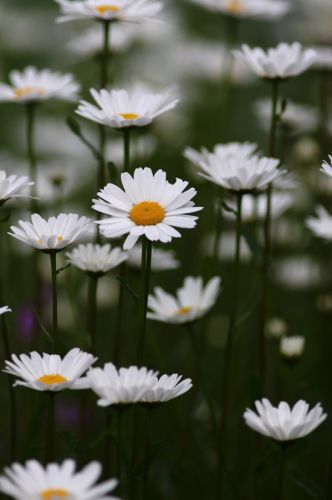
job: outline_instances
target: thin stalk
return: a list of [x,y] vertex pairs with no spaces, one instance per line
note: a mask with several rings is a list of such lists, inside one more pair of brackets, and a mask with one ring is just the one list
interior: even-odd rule
[[45,454],[45,459],[46,463],[54,462],[55,456],[55,399],[55,392],[49,392],[47,396],[48,396],[48,404],[47,427],[46,445]]
[[58,340],[58,315],[57,292],[57,272],[56,255],[56,251],[52,251],[50,254],[51,271],[52,287],[52,334],[54,350],[56,349]]
[[124,303],[125,295],[124,291],[124,287],[122,281],[125,277],[125,263],[122,263],[120,267],[119,295],[117,307],[116,320],[114,340],[114,344],[113,361],[116,366],[118,366],[120,360],[121,350],[122,330],[122,326]]
[[111,473],[111,464],[112,460],[111,459],[111,442],[110,431],[112,423],[112,416],[111,412],[108,407],[107,409],[106,407],[105,418],[105,430],[104,451],[104,460],[103,460],[105,476]]
[[141,288],[139,304],[140,306],[140,321],[139,336],[137,356],[137,361],[139,365],[142,361],[144,353],[145,341],[146,333],[147,313],[147,309],[148,297],[150,286],[151,265],[152,249],[152,242],[145,237],[143,237],[142,248],[142,255],[141,278]]
[[126,127],[123,131],[124,157],[124,167],[123,171],[127,173],[130,169],[130,128]]
[[90,335],[91,353],[95,355],[96,353],[96,343],[97,321],[97,299],[98,277],[94,274],[88,274],[88,305],[87,303],[88,310],[88,322],[87,320],[88,327],[88,331]]
[[240,262],[241,244],[242,209],[242,199],[243,195],[239,192],[237,196],[236,236],[235,267],[233,282],[233,294],[231,307],[229,327],[224,359],[223,387],[221,405],[221,416],[219,430],[219,436],[217,478],[217,499],[222,500],[224,493],[224,484],[223,484],[226,453],[226,440],[230,397],[232,354],[234,342],[234,337],[236,329],[236,321],[238,309],[239,293]]
[[232,50],[235,46],[237,42],[238,28],[238,20],[231,17],[225,18],[226,26],[224,43],[225,59],[223,66],[224,75],[221,81],[221,92],[220,115],[222,117],[221,132],[221,137],[222,141],[226,140],[227,131],[229,127],[229,110],[231,109],[230,104],[230,97],[232,86],[232,76],[234,59],[232,54]]
[[120,486],[121,491],[123,491],[123,465],[122,461],[123,451],[123,410],[119,409],[120,410],[114,410],[116,411],[117,421],[117,442],[116,455],[117,465],[116,463],[117,476],[119,480]]
[[324,155],[328,152],[329,144],[329,139],[327,131],[328,126],[329,108],[329,84],[330,74],[326,71],[321,71],[318,73],[319,83],[319,140],[321,148],[322,155]]
[[37,162],[35,148],[35,118],[36,104],[32,103],[26,104],[26,119],[27,123],[26,130],[27,155],[29,164],[29,174],[30,180],[35,183],[31,187],[30,195],[31,193],[30,208],[32,214],[38,211],[37,194]]
[[276,491],[275,500],[283,500],[287,471],[287,461],[286,452],[284,448],[282,448],[282,453],[280,467],[278,481]]
[[146,432],[145,447],[144,464],[143,483],[143,487],[142,500],[148,500],[149,496],[149,475],[151,466],[151,462],[150,457],[151,451],[152,417],[153,409],[149,406],[147,407]]

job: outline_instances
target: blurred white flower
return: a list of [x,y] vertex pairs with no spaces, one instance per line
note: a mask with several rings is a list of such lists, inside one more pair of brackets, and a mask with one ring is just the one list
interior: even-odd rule
[[329,214],[326,209],[321,206],[316,208],[317,217],[311,217],[307,218],[306,223],[307,227],[317,236],[328,240],[332,240],[332,215]]
[[1,307],[0,308],[0,315],[2,315],[9,312],[13,312],[12,311],[9,307],[10,306],[3,306]]
[[245,18],[257,20],[263,20],[270,21],[279,19],[285,15],[290,9],[290,5],[287,1],[271,0],[192,0],[192,1],[209,10],[218,13],[237,18]]
[[299,358],[303,353],[305,345],[305,338],[301,336],[291,336],[289,337],[283,337],[280,342],[280,352],[283,357],[290,359]]
[[323,410],[319,402],[312,410],[309,411],[309,405],[303,400],[298,401],[292,409],[289,406],[286,402],[281,401],[277,407],[273,407],[268,399],[264,399],[255,402],[257,413],[248,408],[244,414],[245,422],[250,428],[263,435],[279,441],[291,441],[305,436],[309,434],[313,431],[326,419],[327,415],[323,413]]
[[320,70],[332,71],[332,48],[328,46],[324,47],[318,46],[317,47],[313,47],[316,53],[316,60],[314,64],[314,67]]
[[325,174],[329,176],[330,177],[332,177],[332,155],[329,155],[329,164],[327,161],[323,161],[320,171]]
[[286,334],[288,329],[287,324],[283,319],[278,317],[274,317],[267,320],[266,327],[265,326],[266,333],[269,337],[276,338],[280,338],[284,335]]
[[45,252],[54,251],[59,251],[65,248],[76,240],[83,233],[89,229],[91,221],[89,218],[80,216],[76,214],[65,214],[61,213],[56,217],[51,217],[47,220],[42,218],[39,214],[31,214],[31,222],[18,221],[20,227],[12,226],[10,235],[19,240],[37,249]]
[[176,291],[176,297],[165,292],[162,288],[158,287],[154,288],[154,294],[149,295],[148,302],[148,307],[150,310],[147,315],[148,319],[174,324],[182,324],[194,321],[204,316],[214,305],[220,292],[221,279],[218,277],[211,278],[204,287],[203,277],[190,277],[185,278],[183,286]]
[[67,101],[76,101],[78,98],[78,93],[80,89],[80,85],[75,80],[73,75],[69,74],[63,74],[46,69],[39,70],[34,67],[30,66],[22,71],[12,71],[9,76],[10,81],[10,85],[4,84],[0,84],[0,101],[10,101],[24,104],[30,102],[39,102],[46,101],[51,99]]
[[31,182],[27,176],[8,175],[4,170],[0,170],[0,205],[4,204],[7,201],[12,198],[19,197],[28,197],[29,195],[24,193],[25,189],[26,189],[35,183]]
[[19,378],[14,385],[19,385],[39,391],[48,391],[57,392],[66,389],[80,389],[82,380],[81,377],[91,366],[97,360],[92,355],[84,352],[77,348],[73,348],[62,358],[58,355],[54,354],[50,355],[45,353],[41,355],[36,352],[32,352],[28,355],[22,353],[20,356],[12,355],[11,360],[6,360],[4,372]]
[[242,143],[234,142],[221,144],[216,144],[211,152],[204,147],[199,150],[196,150],[190,147],[186,147],[184,151],[184,157],[190,161],[196,166],[201,167],[209,163],[210,158],[221,161],[226,159],[233,158],[240,160],[252,157],[258,148],[257,144],[246,142]]
[[[103,49],[103,34],[99,26],[93,26],[93,27],[77,35],[70,40],[68,44],[68,50],[75,55],[81,57],[90,57],[94,55],[98,55]],[[109,40],[109,49],[110,53],[116,53],[121,52],[127,49],[135,38],[136,33],[132,26],[120,23],[117,23],[112,26],[111,36]]]
[[139,22],[153,17],[160,12],[163,3],[153,0],[69,0],[54,0],[59,4],[61,11],[61,15],[57,19],[58,22],[65,22],[79,20],[88,20],[90,19],[98,21],[132,21]]
[[252,71],[258,76],[264,79],[286,79],[297,76],[304,72],[313,65],[316,60],[316,52],[312,49],[304,49],[300,43],[295,42],[291,44],[281,43],[275,48],[271,48],[264,50],[258,47],[252,49],[247,45],[242,45],[241,49],[233,51],[235,56],[249,66]]
[[87,244],[81,244],[66,254],[72,265],[88,273],[102,275],[108,272],[118,266],[128,258],[127,254],[117,247],[113,248],[108,244],[101,245],[89,243]]
[[170,242],[173,238],[178,238],[182,236],[175,228],[192,228],[196,226],[197,217],[189,214],[201,210],[201,206],[197,208],[191,200],[196,195],[196,191],[193,187],[185,191],[189,183],[178,179],[172,184],[166,180],[166,173],[159,169],[154,175],[150,168],[139,168],[134,171],[133,176],[126,172],[121,174],[121,180],[124,190],[113,184],[106,185],[98,194],[99,198],[94,200],[92,208],[108,216],[108,218],[96,222],[101,225],[101,233],[106,237],[115,238],[128,234],[124,244],[124,249],[131,249],[142,235],[152,241],[160,241],[164,243]]
[[[262,220],[266,217],[267,203],[267,197],[265,193],[259,194],[261,195],[255,196],[249,194],[244,196],[242,202],[242,217],[245,222],[249,222],[257,220]],[[282,216],[294,203],[294,195],[290,193],[274,192],[273,191],[271,199],[271,215],[272,219],[276,219]],[[223,212],[225,219],[235,219],[235,213],[225,209]],[[235,210],[237,210],[233,202],[229,202],[228,206]]]
[[[174,250],[166,250],[153,247],[152,251],[151,268],[152,271],[165,271],[180,268],[180,263],[175,254]],[[141,267],[141,255],[142,249],[141,245],[137,245],[128,252],[128,265],[132,267],[140,269]]]
[[74,460],[68,459],[59,464],[55,463],[50,463],[45,466],[34,460],[27,460],[24,465],[18,463],[14,463],[10,466],[5,468],[0,478],[0,491],[8,496],[17,500],[38,500],[36,499],[49,500],[63,499],[74,500],[120,500],[117,498],[108,494],[114,490],[117,485],[117,480],[113,479],[97,484],[97,482],[102,472],[102,466],[97,462],[91,462],[80,471],[76,472],[76,464]]
[[[220,260],[226,261],[230,261],[234,260],[235,252],[236,239],[236,235],[235,231],[223,231],[221,236],[217,245],[217,255]],[[252,253],[245,238],[242,235],[241,240],[241,251],[240,258],[242,262],[247,262],[252,258]],[[215,235],[211,233],[203,243],[203,251],[212,256],[214,255]]]
[[301,290],[311,288],[320,285],[324,282],[324,276],[319,264],[308,256],[295,256],[293,257],[289,257],[280,261],[275,263],[273,271],[273,277],[275,281],[286,287]]
[[114,90],[108,91],[104,89],[98,91],[92,88],[90,92],[97,104],[96,106],[85,101],[81,101],[76,113],[85,118],[109,127],[118,129],[130,127],[140,127],[148,125],[159,115],[174,108],[179,101],[170,96],[169,93],[159,94],[147,93],[140,90],[134,90],[131,94],[125,90]]

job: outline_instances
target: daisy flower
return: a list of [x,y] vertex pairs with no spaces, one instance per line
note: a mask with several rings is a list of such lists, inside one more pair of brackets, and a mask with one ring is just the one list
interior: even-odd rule
[[[157,248],[152,248],[151,271],[164,271],[171,270],[179,268],[180,264],[179,260],[177,259],[174,250],[165,250]],[[128,265],[137,268],[141,269],[141,257],[142,249],[141,245],[137,245],[128,252]]]
[[0,170],[0,205],[4,204],[7,201],[12,198],[18,197],[22,197],[26,196],[21,192],[35,183],[31,182],[27,176],[7,175],[6,171]]
[[249,158],[254,155],[258,148],[257,144],[253,143],[246,142],[242,143],[234,142],[223,144],[216,144],[210,153],[206,148],[202,147],[200,150],[196,150],[188,146],[184,151],[184,157],[195,165],[199,167],[203,164],[208,163],[211,155],[212,156],[217,158],[221,161],[230,158],[242,159]]
[[302,336],[292,336],[288,337],[283,337],[280,342],[280,352],[284,358],[292,359],[299,358],[303,353],[305,345],[305,338]]
[[234,50],[234,55],[243,62],[258,76],[264,79],[286,79],[300,75],[313,65],[316,60],[316,52],[312,49],[304,49],[300,43],[295,42],[291,44],[281,43],[275,48],[271,48],[264,50],[261,48],[251,48],[247,45],[242,45],[241,50]]
[[57,18],[57,22],[66,22],[78,20],[91,20],[112,22],[117,21],[133,21],[137,22],[152,18],[162,10],[162,3],[154,0],[54,0],[59,4],[61,11],[61,16]]
[[182,376],[177,374],[173,374],[171,375],[161,375],[159,378],[155,376],[155,382],[151,386],[144,394],[141,398],[140,402],[147,404],[160,404],[176,398],[180,396],[189,391],[192,387],[192,379],[186,379],[182,380]]
[[0,307],[0,315],[2,315],[9,312],[13,312],[12,311],[9,307],[10,306],[2,306],[4,307]]
[[61,74],[47,69],[39,70],[34,67],[30,66],[22,71],[12,71],[9,76],[10,85],[4,84],[0,84],[0,101],[7,101],[25,104],[31,102],[41,102],[53,99],[64,101],[76,101],[78,98],[78,93],[80,89],[80,85],[75,80],[73,75],[69,74]]
[[127,253],[123,252],[119,247],[112,248],[110,244],[106,244],[102,245],[89,243],[79,245],[70,252],[66,253],[66,254],[72,265],[88,273],[100,275],[100,276],[108,272],[118,266],[128,258]]
[[329,214],[326,209],[321,206],[316,208],[317,217],[310,217],[306,220],[306,224],[309,229],[314,233],[314,235],[327,240],[332,240],[332,215]]
[[330,177],[332,177],[332,155],[329,155],[329,164],[327,161],[323,161],[320,171],[325,174],[329,176]]
[[124,244],[124,249],[131,249],[142,235],[152,241],[160,241],[166,244],[174,238],[178,238],[182,235],[174,228],[192,228],[196,226],[197,216],[189,215],[202,209],[202,207],[196,207],[191,200],[196,195],[196,191],[193,187],[185,191],[189,183],[179,179],[173,184],[166,180],[166,173],[159,169],[154,175],[150,168],[139,168],[134,171],[133,176],[126,172],[121,174],[122,189],[113,184],[106,185],[98,194],[99,198],[93,201],[93,208],[109,217],[97,222],[101,227],[101,232],[105,237],[116,238],[128,234]]
[[175,297],[165,292],[162,288],[158,287],[154,288],[154,294],[149,295],[148,304],[150,311],[147,316],[150,319],[173,324],[182,324],[194,321],[204,316],[214,305],[220,292],[221,279],[218,276],[213,278],[204,286],[202,277],[195,278],[190,276],[185,279],[182,287],[177,292]]
[[125,90],[114,90],[108,91],[104,89],[98,91],[92,88],[90,92],[95,101],[97,106],[89,103],[85,101],[81,101],[76,113],[85,118],[109,127],[118,129],[130,127],[140,127],[149,125],[155,118],[161,114],[174,108],[180,100],[170,97],[169,93],[159,94],[148,93],[140,90],[134,90],[131,94]]
[[194,2],[207,9],[214,12],[240,19],[245,18],[257,20],[263,20],[270,21],[279,19],[282,17],[290,10],[290,6],[288,2],[275,0],[193,0]]
[[62,499],[79,500],[119,500],[118,498],[108,495],[117,487],[117,480],[113,479],[97,484],[97,482],[102,472],[101,464],[97,462],[92,462],[86,466],[79,472],[76,471],[76,464],[74,460],[68,459],[59,464],[51,463],[45,466],[34,460],[27,460],[24,465],[17,463],[13,463],[10,467],[6,467],[3,474],[0,477],[0,491],[8,496],[17,500],[35,500],[39,499],[44,500]]
[[310,412],[309,405],[303,400],[298,401],[292,409],[289,406],[286,402],[280,402],[278,407],[273,407],[268,399],[263,399],[255,402],[257,414],[248,408],[244,414],[244,418],[245,422],[250,428],[263,435],[278,441],[291,441],[305,436],[309,434],[314,430],[326,419],[327,415],[323,413],[323,410],[319,402]]
[[76,240],[83,233],[89,229],[91,220],[86,217],[81,217],[76,214],[62,214],[55,217],[51,217],[47,220],[42,218],[39,214],[31,214],[31,222],[18,221],[20,227],[12,226],[10,235],[19,240],[37,249],[47,253],[61,251]]
[[5,360],[6,367],[3,371],[14,376],[19,378],[14,385],[19,385],[39,391],[52,391],[57,392],[66,389],[78,389],[83,388],[83,383],[84,379],[80,378],[91,366],[96,360],[92,355],[82,351],[78,348],[74,348],[67,353],[63,359],[58,355],[52,355],[44,353],[41,356],[38,352],[33,352],[28,355],[24,354],[17,356],[14,354],[11,356],[12,360]]

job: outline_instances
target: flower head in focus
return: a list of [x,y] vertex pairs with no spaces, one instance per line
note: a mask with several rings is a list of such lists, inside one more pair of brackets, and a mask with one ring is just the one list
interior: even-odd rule
[[0,315],[2,315],[9,312],[13,312],[12,311],[9,307],[10,306],[3,306],[1,307],[0,308]]
[[24,104],[31,102],[41,102],[53,99],[63,101],[70,101],[74,102],[78,100],[78,93],[80,89],[80,85],[75,80],[73,75],[69,74],[63,74],[46,69],[39,70],[34,67],[30,66],[22,71],[12,71],[9,76],[10,81],[10,85],[4,84],[0,84],[0,102],[9,101]]
[[11,360],[6,360],[4,372],[19,378],[14,385],[21,385],[39,391],[48,391],[57,392],[66,389],[80,389],[82,380],[81,377],[91,366],[97,360],[91,354],[84,352],[77,348],[73,348],[62,358],[58,355],[33,352],[30,355],[22,354],[20,356],[12,355]]
[[80,471],[76,472],[76,464],[74,460],[68,459],[59,464],[50,463],[45,466],[34,460],[28,460],[24,464],[14,463],[10,466],[5,468],[0,478],[0,491],[8,496],[17,500],[57,500],[61,499],[76,500],[119,500],[118,498],[109,495],[117,485],[117,480],[113,479],[97,484],[97,482],[102,472],[102,466],[97,462],[91,462]]
[[[152,250],[151,269],[153,271],[164,271],[171,270],[179,268],[180,264],[179,260],[177,259],[173,250],[166,250],[154,247]],[[141,268],[142,256],[141,258],[142,249],[141,245],[137,245],[128,252],[128,265],[135,268]]]
[[282,17],[290,10],[290,5],[288,2],[281,0],[215,0],[193,0],[193,1],[208,10],[228,16],[241,19],[247,19],[271,21],[280,19]]
[[0,170],[0,206],[10,199],[17,197],[24,197],[24,190],[29,187],[33,185],[33,181],[32,183],[27,176],[7,175],[6,171]]
[[151,241],[160,241],[166,244],[174,238],[178,238],[182,235],[174,228],[192,228],[196,226],[197,217],[190,214],[202,210],[201,206],[197,208],[191,200],[196,194],[196,190],[192,188],[185,190],[189,182],[178,179],[172,185],[166,178],[166,173],[159,169],[154,175],[150,168],[137,168],[132,175],[126,172],[121,174],[122,189],[114,184],[108,184],[98,192],[98,199],[93,200],[93,208],[109,217],[97,222],[101,227],[101,232],[105,237],[116,238],[128,234],[124,244],[124,249],[131,249],[142,235]]
[[303,400],[298,401],[292,409],[289,406],[286,402],[280,402],[278,407],[274,407],[267,398],[255,402],[257,413],[248,408],[244,414],[245,422],[250,428],[263,435],[282,442],[296,440],[309,434],[314,430],[326,419],[327,415],[323,413],[323,410],[319,402],[314,408],[309,411],[309,405]]
[[149,389],[145,392],[141,398],[140,402],[147,404],[159,404],[176,398],[190,390],[192,386],[192,382],[191,379],[183,379],[182,381],[182,376],[177,374],[167,375],[163,374],[158,379],[157,375],[154,382]]
[[202,277],[187,277],[184,281],[183,287],[178,290],[175,297],[165,292],[162,288],[158,287],[154,288],[154,294],[149,295],[148,304],[149,310],[147,318],[173,324],[185,324],[196,320],[204,316],[214,305],[220,292],[221,279],[218,276],[213,278],[204,286]]
[[130,93],[125,90],[114,90],[108,91],[104,89],[98,91],[93,89],[89,90],[97,105],[91,104],[85,101],[81,101],[76,113],[85,118],[109,127],[119,129],[131,127],[140,127],[149,125],[156,117],[172,109],[177,105],[178,101],[169,95],[169,93],[159,94],[149,93],[137,90]]
[[293,360],[299,358],[303,353],[305,345],[305,338],[301,336],[292,336],[288,337],[283,337],[280,342],[280,352],[283,357],[289,359]]
[[76,247],[66,254],[72,265],[88,273],[99,275],[103,275],[118,266],[128,258],[127,254],[117,247],[113,248],[108,244],[101,245],[89,243],[87,244],[81,244]]
[[86,217],[81,217],[76,214],[61,214],[56,217],[51,217],[47,220],[42,218],[39,214],[33,214],[30,222],[18,221],[20,227],[12,226],[10,235],[19,240],[35,248],[44,252],[57,252],[62,250],[75,241],[83,233],[87,231],[90,227],[91,220]]

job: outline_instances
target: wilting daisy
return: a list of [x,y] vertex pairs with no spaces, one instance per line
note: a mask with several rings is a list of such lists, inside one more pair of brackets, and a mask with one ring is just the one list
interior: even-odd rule
[[159,404],[176,398],[180,396],[190,390],[192,386],[192,382],[191,379],[186,379],[182,380],[182,376],[177,374],[173,374],[171,375],[161,375],[158,379],[157,375],[154,382],[148,390],[144,394],[141,398],[140,402],[147,404]]
[[159,94],[148,93],[140,90],[135,90],[131,93],[124,90],[114,90],[108,91],[104,89],[98,91],[92,88],[90,92],[95,101],[97,106],[82,100],[76,112],[83,117],[109,127],[113,128],[140,127],[148,125],[159,115],[174,108],[179,101],[170,96],[169,93]]
[[154,0],[66,0],[56,0],[60,7],[62,15],[56,20],[59,22],[65,22],[77,20],[87,20],[106,21],[110,22],[119,21],[132,21],[139,22],[154,17],[162,8],[162,3]]
[[237,18],[245,18],[257,20],[277,20],[286,14],[290,9],[289,3],[285,1],[273,0],[193,0],[194,2],[211,11]]
[[316,208],[317,217],[310,217],[306,220],[306,224],[309,229],[317,236],[324,239],[328,240],[332,240],[332,215],[330,215],[324,207],[320,206]]
[[118,266],[128,258],[127,254],[117,247],[113,248],[108,244],[102,245],[89,243],[79,245],[70,252],[66,254],[72,265],[88,273],[102,275],[108,272]]
[[78,98],[78,93],[80,89],[80,85],[75,80],[73,75],[69,74],[63,74],[46,69],[39,70],[34,67],[30,66],[22,71],[12,71],[9,76],[10,85],[4,84],[0,84],[0,101],[8,101],[21,103],[38,102],[46,101],[52,99],[67,101],[76,101]]
[[124,249],[131,249],[142,235],[151,241],[160,241],[166,244],[174,238],[178,238],[182,235],[174,228],[192,228],[196,226],[197,217],[189,214],[201,210],[201,206],[197,208],[191,200],[196,195],[196,191],[193,187],[185,191],[188,182],[177,179],[173,185],[166,180],[166,173],[159,169],[154,175],[150,168],[139,168],[134,171],[133,176],[128,173],[121,173],[122,189],[112,183],[107,185],[98,193],[99,199],[93,200],[93,208],[109,217],[97,222],[101,227],[101,232],[105,237],[116,238],[128,234],[124,244]]
[[90,225],[91,220],[86,217],[81,217],[76,214],[61,214],[56,217],[51,217],[47,220],[42,218],[38,213],[31,216],[31,222],[19,221],[20,227],[12,226],[10,235],[37,249],[48,253],[61,251],[76,240],[80,235],[88,230]]
[[12,311],[9,307],[10,306],[2,306],[4,307],[0,307],[0,315],[2,315],[9,312],[13,312]]
[[230,142],[232,143],[220,144],[215,145],[211,152],[203,147],[199,150],[196,150],[188,146],[184,151],[184,157],[186,158],[194,164],[199,167],[209,162],[211,156],[217,158],[221,161],[230,158],[240,159],[244,159],[249,158],[254,155],[258,148],[257,144],[253,143],[246,142],[242,143],[234,142]]
[[305,345],[305,338],[301,336],[292,336],[288,337],[283,337],[280,342],[280,352],[284,358],[293,359],[300,357],[303,353]]
[[6,171],[0,170],[0,205],[4,204],[7,201],[12,198],[19,197],[24,197],[24,190],[34,184],[32,183],[27,176],[7,175]]
[[255,74],[264,79],[287,79],[299,75],[312,66],[316,59],[316,52],[312,49],[304,49],[300,43],[295,42],[291,44],[281,43],[275,48],[270,48],[266,50],[258,47],[252,49],[247,45],[242,45],[241,50],[234,50],[234,55],[248,65]]
[[[176,269],[180,266],[180,262],[176,257],[174,250],[165,250],[157,248],[152,248],[151,271],[164,271],[169,270]],[[142,249],[141,245],[137,245],[128,252],[128,265],[137,268],[141,268],[142,258],[141,260]]]
[[327,415],[323,413],[323,410],[319,402],[313,409],[309,411],[309,405],[303,400],[298,401],[291,410],[287,402],[280,402],[278,407],[273,407],[269,400],[263,399],[255,402],[257,413],[248,408],[244,414],[244,418],[247,425],[257,432],[265,436],[270,437],[278,441],[289,441],[304,437],[309,434],[314,430],[326,419]]
[[97,482],[102,472],[102,466],[97,462],[91,462],[80,471],[76,472],[76,464],[74,460],[68,459],[59,464],[50,463],[45,466],[34,460],[27,460],[24,465],[17,463],[13,463],[10,467],[6,467],[3,473],[0,477],[0,491],[5,494],[17,500],[57,500],[61,499],[76,500],[119,500],[118,498],[108,495],[117,487],[117,480],[113,479],[97,484]]
[[150,295],[148,301],[148,306],[150,310],[147,316],[150,319],[175,324],[182,324],[194,321],[205,315],[213,306],[216,302],[220,289],[221,280],[218,276],[213,278],[204,286],[202,277],[186,277],[183,286],[177,292],[175,297],[165,292],[162,288],[158,287],[154,288],[154,295]]
[[39,391],[52,391],[57,392],[66,389],[80,389],[83,381],[81,377],[91,366],[97,360],[92,355],[82,351],[78,348],[74,348],[67,353],[63,358],[55,354],[50,355],[45,353],[41,355],[37,352],[33,352],[28,355],[24,354],[17,356],[13,354],[10,360],[5,361],[6,368],[3,371],[19,378],[14,385],[21,385]]

